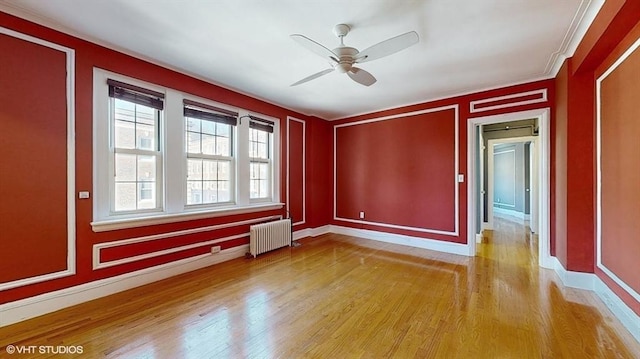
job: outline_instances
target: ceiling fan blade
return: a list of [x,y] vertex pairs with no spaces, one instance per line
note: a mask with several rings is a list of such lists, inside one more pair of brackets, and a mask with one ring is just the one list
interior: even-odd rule
[[376,82],[377,81],[375,77],[368,72],[362,69],[353,66],[349,72],[347,72],[348,76],[356,82],[357,82],[365,86],[370,86]]
[[413,45],[419,42],[419,35],[414,31],[405,33],[381,42],[364,50],[358,54],[356,62],[361,63],[381,58],[400,51]]
[[301,84],[312,80],[327,74],[334,71],[334,67],[330,69],[326,69],[324,70],[304,78],[290,85],[291,86],[296,86]]
[[338,56],[334,52],[322,45],[317,42],[302,35],[298,34],[294,34],[289,36],[301,45],[324,58],[328,58],[330,60],[337,63],[338,62]]

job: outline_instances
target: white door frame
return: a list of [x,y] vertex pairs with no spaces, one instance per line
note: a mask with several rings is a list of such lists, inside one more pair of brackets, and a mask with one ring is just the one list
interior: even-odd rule
[[467,166],[468,170],[467,193],[467,227],[467,242],[470,256],[476,256],[476,218],[477,202],[476,198],[478,191],[475,178],[481,173],[475,163],[476,154],[479,149],[479,145],[476,141],[475,131],[477,126],[528,119],[537,118],[539,126],[539,139],[536,148],[539,161],[538,181],[539,185],[538,200],[540,213],[539,220],[539,266],[547,268],[554,268],[550,252],[550,108],[539,109],[489,116],[470,118],[467,122]]
[[518,137],[495,139],[488,140],[487,150],[488,158],[487,169],[488,173],[487,192],[487,221],[486,227],[489,229],[493,229],[494,217],[493,212],[493,208],[494,180],[493,165],[494,167],[494,148],[496,145],[508,143],[521,143],[529,141],[533,143],[537,142],[539,136],[524,136],[522,137]]

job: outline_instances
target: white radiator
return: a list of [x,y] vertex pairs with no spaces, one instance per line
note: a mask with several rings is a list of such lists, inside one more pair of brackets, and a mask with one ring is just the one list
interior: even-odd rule
[[254,258],[259,254],[286,246],[290,246],[292,241],[291,234],[291,219],[284,219],[265,223],[250,226],[250,253]]

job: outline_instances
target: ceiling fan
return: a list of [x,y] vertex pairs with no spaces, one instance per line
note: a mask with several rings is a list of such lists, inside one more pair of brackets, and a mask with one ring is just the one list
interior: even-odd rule
[[408,32],[386,40],[372,46],[360,52],[353,47],[345,46],[344,41],[344,37],[350,32],[350,26],[343,24],[339,24],[334,27],[333,32],[340,40],[340,46],[332,50],[305,36],[298,34],[291,35],[291,38],[311,51],[330,61],[332,68],[326,69],[295,82],[290,86],[296,86],[335,71],[342,73],[346,73],[350,78],[356,82],[369,87],[377,81],[375,77],[368,72],[353,65],[381,58],[393,54],[418,43],[419,37],[415,31]]

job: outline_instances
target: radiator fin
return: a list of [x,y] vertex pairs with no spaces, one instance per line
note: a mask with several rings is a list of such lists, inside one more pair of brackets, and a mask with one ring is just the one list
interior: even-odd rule
[[279,248],[286,246],[290,246],[292,241],[291,234],[291,219],[281,219],[283,220],[274,221],[250,226],[250,254],[254,257],[260,254]]

